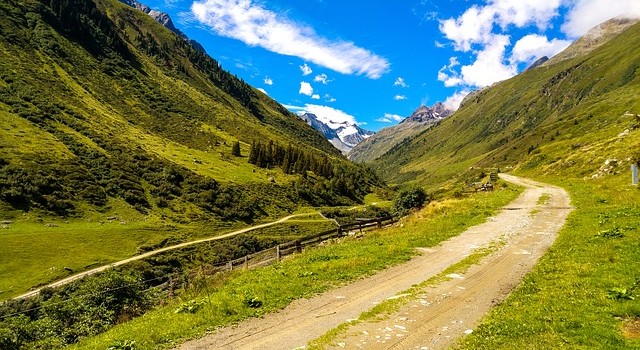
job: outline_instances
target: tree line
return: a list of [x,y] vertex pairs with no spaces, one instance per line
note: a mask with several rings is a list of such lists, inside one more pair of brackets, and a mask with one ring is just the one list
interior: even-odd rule
[[331,161],[328,157],[323,155],[319,156],[289,144],[286,148],[271,141],[267,145],[260,142],[253,142],[248,162],[262,168],[268,168],[279,167],[287,174],[303,174],[308,171],[311,171],[317,175],[325,178],[330,179],[334,176],[334,167]]

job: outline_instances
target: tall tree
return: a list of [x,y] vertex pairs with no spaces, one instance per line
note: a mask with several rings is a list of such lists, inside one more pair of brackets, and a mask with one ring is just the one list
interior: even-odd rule
[[233,156],[240,157],[241,155],[240,145],[239,141],[236,141],[232,143],[231,153]]

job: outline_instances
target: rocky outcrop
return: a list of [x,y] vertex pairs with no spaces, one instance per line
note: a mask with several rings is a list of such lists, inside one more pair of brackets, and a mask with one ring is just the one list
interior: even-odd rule
[[526,69],[524,70],[527,71],[528,71],[536,68],[540,66],[549,60],[550,59],[546,56],[543,56],[537,60]]
[[183,32],[176,28],[172,21],[170,17],[167,13],[151,9],[150,7],[135,0],[120,0],[120,2],[139,10],[147,14],[162,25],[176,34],[186,41],[190,43],[194,48],[200,51],[205,52],[205,50],[200,43],[187,37]]

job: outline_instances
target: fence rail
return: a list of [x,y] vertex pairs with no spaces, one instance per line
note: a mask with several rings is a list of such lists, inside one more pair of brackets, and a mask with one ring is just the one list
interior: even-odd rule
[[280,244],[276,246],[232,260],[214,265],[214,272],[222,272],[240,268],[247,269],[269,265],[280,260],[284,257],[292,254],[301,252],[306,247],[315,245],[333,238],[344,237],[354,231],[362,232],[367,229],[374,227],[377,229],[387,226],[396,222],[395,218],[389,217],[378,218],[362,220],[352,223],[341,225],[336,228],[300,238]]

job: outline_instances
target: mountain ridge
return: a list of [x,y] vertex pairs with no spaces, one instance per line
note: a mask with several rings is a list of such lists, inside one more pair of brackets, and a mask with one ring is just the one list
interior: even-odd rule
[[[332,184],[355,181],[352,171],[362,172],[347,161],[328,141],[283,106],[223,69],[218,62],[148,15],[116,0],[7,0],[0,3],[0,29],[4,34],[0,44],[0,121],[7,127],[0,131],[0,206],[8,218],[26,212],[41,211],[46,215],[77,216],[118,207],[170,221],[186,222],[207,220],[250,221],[265,216],[287,213],[300,204],[327,200],[346,203],[361,200],[368,181],[343,187],[351,192],[336,193],[327,178],[315,175],[303,180],[274,166],[265,168],[248,163],[252,142],[259,141],[282,147],[292,144],[301,156],[327,163],[352,175],[333,180]],[[321,194],[312,189],[316,183],[328,184]],[[234,154],[233,145],[241,150]]]
[[445,107],[442,103],[438,102],[431,107],[422,105],[418,108],[409,116],[404,119],[397,125],[380,130],[374,135],[355,146],[348,155],[348,159],[358,162],[369,162],[381,156],[395,145],[406,139],[416,135],[435,125],[452,114],[453,112]]
[[307,112],[299,115],[300,118],[306,121],[309,125],[322,134],[339,150],[345,155],[346,155],[358,144],[367,139],[375,134],[374,132],[363,129],[356,124],[351,123],[347,121],[339,122],[332,121],[330,118],[322,117],[312,113]]
[[633,158],[633,150],[637,149],[638,134],[631,118],[625,115],[632,111],[640,110],[640,102],[636,97],[640,90],[640,44],[635,40],[640,34],[640,24],[636,23],[592,50],[568,59],[558,60],[551,59],[541,66],[476,92],[468,97],[455,114],[432,129],[398,144],[372,164],[387,180],[397,182],[414,181],[430,186],[451,186],[467,177],[474,168],[495,167],[510,169],[534,169],[542,174],[570,174],[588,177],[596,174],[607,159],[619,159],[618,165],[628,164]]
[[179,29],[175,26],[170,16],[165,12],[160,11],[152,9],[148,6],[135,0],[118,0],[122,3],[130,6],[145,13],[164,26],[191,44],[195,48],[203,52],[207,52],[206,51],[203,46],[195,40],[191,39]]

